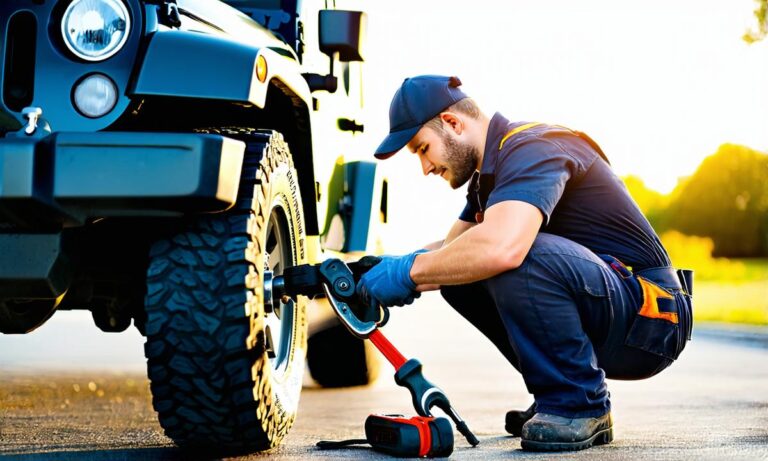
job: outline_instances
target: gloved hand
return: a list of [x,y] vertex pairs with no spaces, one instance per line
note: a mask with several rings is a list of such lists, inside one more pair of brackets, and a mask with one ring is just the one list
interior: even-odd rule
[[381,261],[362,276],[357,286],[357,294],[369,305],[376,303],[384,307],[399,306],[410,304],[421,295],[415,290],[416,285],[409,275],[416,256],[427,251],[422,249],[402,256],[382,256]]

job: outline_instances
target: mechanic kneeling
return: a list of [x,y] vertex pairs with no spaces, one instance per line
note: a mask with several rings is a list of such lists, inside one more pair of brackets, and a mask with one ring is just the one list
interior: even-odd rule
[[584,449],[613,439],[607,378],[633,380],[651,377],[671,365],[689,341],[692,325],[691,301],[692,273],[675,270],[658,237],[612,169],[599,147],[587,136],[560,126],[510,121],[498,113],[489,118],[460,88],[461,83],[457,77],[421,76],[406,79],[393,98],[390,109],[390,133],[376,150],[376,158],[388,158],[406,146],[419,158],[424,174],[440,175],[455,189],[469,182],[467,204],[444,241],[403,256],[389,256],[363,276],[357,290],[365,299],[387,306],[409,304],[420,292],[439,288],[450,305],[491,340],[521,374],[535,402],[528,410],[507,413],[506,431],[522,437],[522,449],[547,451]]

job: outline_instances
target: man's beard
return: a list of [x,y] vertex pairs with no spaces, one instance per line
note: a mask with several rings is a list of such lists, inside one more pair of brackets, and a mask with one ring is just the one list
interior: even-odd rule
[[444,143],[445,151],[445,163],[452,175],[449,181],[449,185],[454,189],[457,189],[469,181],[475,171],[479,155],[477,148],[471,145],[458,142],[446,133],[442,133],[441,137]]

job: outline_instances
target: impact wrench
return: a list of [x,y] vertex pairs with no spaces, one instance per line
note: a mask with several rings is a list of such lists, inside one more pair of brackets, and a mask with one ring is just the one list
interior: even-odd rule
[[479,441],[458,414],[443,391],[423,377],[421,363],[415,359],[406,359],[379,330],[389,320],[389,310],[381,306],[369,306],[355,295],[356,280],[381,260],[375,256],[366,256],[357,262],[348,264],[338,259],[330,259],[318,265],[300,265],[286,268],[281,275],[273,277],[271,273],[265,274],[265,303],[273,303],[285,296],[294,298],[298,295],[312,297],[324,295],[328,300],[335,314],[351,334],[361,339],[369,339],[396,369],[395,381],[399,386],[406,387],[410,392],[414,408],[421,417],[432,417],[430,409],[436,406],[452,419],[457,429],[472,446],[476,446]]

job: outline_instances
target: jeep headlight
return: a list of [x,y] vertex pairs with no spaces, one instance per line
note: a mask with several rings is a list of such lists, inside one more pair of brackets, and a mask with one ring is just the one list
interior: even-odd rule
[[116,53],[123,47],[127,40],[130,27],[130,16],[124,3],[120,0],[73,0],[67,8],[62,19],[62,32],[65,44],[76,56],[89,61],[100,61],[108,58]]

